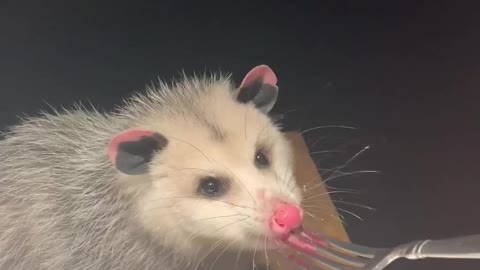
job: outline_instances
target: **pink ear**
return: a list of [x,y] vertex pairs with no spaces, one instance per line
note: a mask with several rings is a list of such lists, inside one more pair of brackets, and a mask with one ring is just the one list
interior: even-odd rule
[[113,164],[115,164],[118,153],[119,144],[120,144],[124,142],[134,142],[139,140],[145,137],[149,137],[154,136],[155,132],[148,130],[137,130],[133,129],[131,130],[127,130],[118,134],[111,140],[109,145],[108,148],[108,152],[109,158]]
[[260,82],[263,84],[268,84],[274,86],[278,85],[277,84],[277,78],[275,74],[271,68],[269,66],[265,65],[260,65],[253,68],[253,69],[249,71],[242,81],[240,88],[244,88],[252,84],[258,82],[256,83]]

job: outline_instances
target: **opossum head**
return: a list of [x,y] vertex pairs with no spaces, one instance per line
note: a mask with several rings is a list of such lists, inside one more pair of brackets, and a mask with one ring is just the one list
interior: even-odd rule
[[228,79],[194,79],[185,81],[162,93],[153,91],[150,96],[137,99],[135,111],[137,126],[122,132],[112,138],[108,151],[112,163],[123,183],[139,187],[136,202],[136,207],[141,224],[154,235],[165,241],[169,239],[175,245],[195,246],[199,243],[212,245],[220,241],[245,249],[254,248],[261,243],[273,248],[276,241],[300,225],[304,216],[300,205],[302,197],[293,174],[293,161],[290,145],[278,127],[268,115],[277,100],[278,91],[276,75],[268,66],[262,65],[254,68],[246,75],[239,87],[234,87]]

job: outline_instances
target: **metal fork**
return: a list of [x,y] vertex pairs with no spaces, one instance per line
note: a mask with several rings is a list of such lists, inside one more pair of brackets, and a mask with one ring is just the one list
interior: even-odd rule
[[[429,240],[415,241],[392,248],[374,248],[362,246],[337,240],[323,235],[304,232],[301,232],[296,235],[303,243],[309,243],[311,248],[293,247],[308,257],[316,259],[319,264],[326,269],[337,270],[382,270],[394,261],[400,258],[405,258],[413,260],[428,258],[472,259],[480,259],[480,234],[439,240]],[[316,270],[322,269],[308,264],[304,262],[298,264],[305,269]]]

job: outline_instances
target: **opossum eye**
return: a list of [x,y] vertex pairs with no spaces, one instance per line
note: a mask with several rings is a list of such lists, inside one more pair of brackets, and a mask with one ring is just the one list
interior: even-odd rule
[[267,157],[263,151],[264,150],[258,150],[255,155],[255,164],[257,168],[261,169],[265,168],[269,166],[269,161]]
[[246,74],[240,86],[238,91],[237,100],[241,103],[245,103],[252,102],[260,110],[265,113],[267,113],[272,109],[276,102],[278,95],[277,79],[275,74],[267,65],[261,65],[254,68]]
[[201,193],[208,197],[215,197],[223,195],[225,191],[225,187],[219,179],[212,177],[207,177],[203,179],[202,179],[200,183],[199,190],[200,188]]

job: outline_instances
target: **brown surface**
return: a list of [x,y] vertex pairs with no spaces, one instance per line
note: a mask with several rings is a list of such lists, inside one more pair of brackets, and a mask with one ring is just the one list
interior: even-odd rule
[[[297,181],[300,186],[306,185],[313,188],[307,189],[305,196],[306,202],[304,202],[305,211],[311,214],[305,214],[304,226],[310,230],[320,232],[333,237],[343,240],[349,240],[348,236],[338,216],[338,214],[330,198],[326,193],[327,191],[321,182],[321,178],[318,172],[315,164],[311,158],[307,147],[301,135],[297,133],[290,132],[286,134],[290,140],[294,148],[295,166],[295,173]],[[268,255],[269,264],[268,269],[275,270],[288,270],[295,269],[291,263],[287,263],[284,256],[274,253]],[[261,268],[267,269],[265,256],[260,256],[255,260],[259,266],[264,265]],[[316,196],[311,199],[307,199],[311,196]]]

